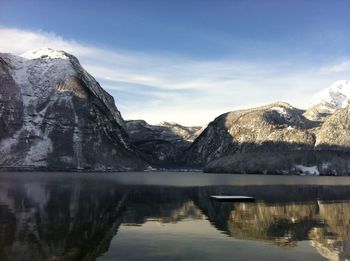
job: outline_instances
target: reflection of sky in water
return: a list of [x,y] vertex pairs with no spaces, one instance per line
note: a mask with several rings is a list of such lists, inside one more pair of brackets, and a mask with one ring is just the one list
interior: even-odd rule
[[[203,174],[151,174],[139,173],[98,175],[94,174],[40,174],[1,175],[0,183],[0,260],[94,260],[97,256],[99,260],[248,260],[256,259],[265,260],[318,260],[326,257],[332,260],[343,260],[350,257],[350,187],[340,179],[295,177],[207,175]],[[222,203],[208,199],[212,194],[247,195],[257,198],[256,203]],[[285,185],[269,185],[273,181]],[[308,185],[299,185],[307,180]]]

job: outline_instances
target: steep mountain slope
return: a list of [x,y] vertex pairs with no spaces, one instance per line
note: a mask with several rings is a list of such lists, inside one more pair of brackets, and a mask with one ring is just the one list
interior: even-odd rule
[[341,80],[336,82],[329,87],[316,94],[311,101],[310,108],[306,111],[304,115],[309,119],[314,120],[324,120],[328,116],[332,114],[337,109],[346,107],[348,99],[350,98],[350,81],[345,80]]
[[126,122],[126,129],[130,137],[131,141],[139,150],[144,158],[149,162],[155,165],[167,167],[178,166],[181,164],[180,159],[183,151],[189,147],[193,141],[202,131],[202,127],[187,127],[174,123],[163,122],[159,125],[150,125],[146,122],[142,120],[131,120]]
[[0,167],[5,168],[32,169],[85,170],[120,170],[143,169],[148,165],[134,153],[124,129],[125,124],[119,112],[115,106],[113,97],[103,90],[96,80],[83,69],[75,57],[62,51],[57,51],[50,49],[40,49],[25,54],[21,57],[8,54],[0,54],[0,161]]

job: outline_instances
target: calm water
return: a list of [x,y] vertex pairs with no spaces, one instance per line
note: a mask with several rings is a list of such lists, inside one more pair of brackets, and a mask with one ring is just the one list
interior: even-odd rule
[[[109,174],[43,173],[0,174],[0,260],[186,260],[326,260],[345,260],[350,258],[350,178],[257,176],[249,175],[211,175],[199,173],[131,173]],[[211,194],[231,194],[253,196],[258,200],[254,203],[221,203],[208,199]]]

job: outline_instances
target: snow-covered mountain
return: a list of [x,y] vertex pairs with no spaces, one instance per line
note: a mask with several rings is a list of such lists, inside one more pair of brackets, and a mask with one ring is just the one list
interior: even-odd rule
[[0,167],[39,169],[57,169],[124,170],[145,168],[146,164],[135,155],[124,128],[125,123],[115,105],[113,97],[107,93],[91,75],[85,71],[75,57],[63,51],[58,51],[46,48],[24,53],[22,56],[0,53]]
[[330,87],[323,90],[316,94],[312,99],[310,103],[309,109],[306,111],[305,116],[310,119],[315,120],[322,120],[331,114],[336,110],[340,108],[345,108],[350,97],[350,80],[341,80],[332,84]]

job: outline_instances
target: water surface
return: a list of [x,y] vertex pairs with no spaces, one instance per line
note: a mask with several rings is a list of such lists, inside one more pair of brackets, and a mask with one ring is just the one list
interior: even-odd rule
[[[70,173],[2,173],[0,177],[0,260],[251,260],[255,259],[268,260],[344,260],[350,257],[350,177],[316,177],[237,175],[225,175],[194,173],[111,173],[107,174],[89,173],[84,174]],[[253,203],[235,202],[223,203],[211,200],[209,196],[214,194],[254,196],[257,200]]]

